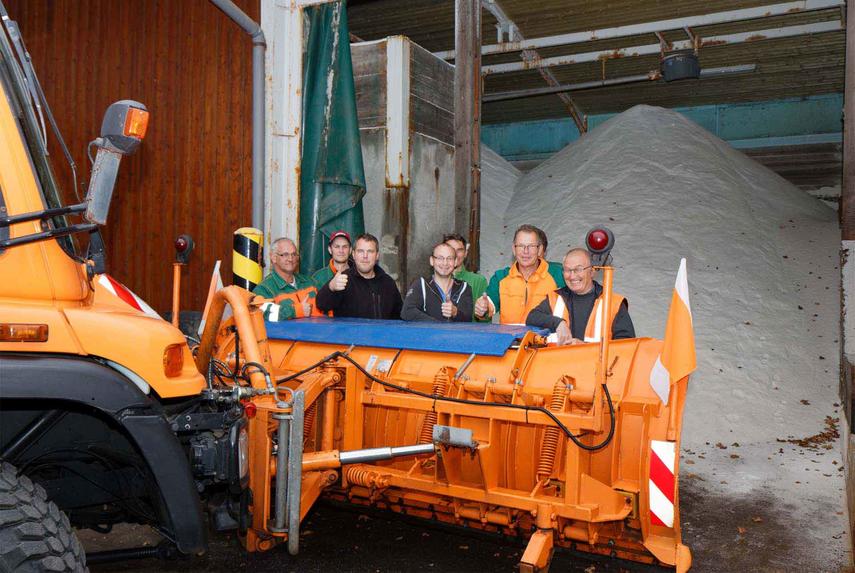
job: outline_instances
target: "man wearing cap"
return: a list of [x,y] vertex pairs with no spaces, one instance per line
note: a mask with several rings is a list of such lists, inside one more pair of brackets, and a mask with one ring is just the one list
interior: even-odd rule
[[[601,314],[600,309],[604,301],[602,285],[593,280],[593,270],[590,252],[581,248],[573,248],[565,256],[563,262],[563,274],[567,285],[552,292],[536,307],[530,311],[526,319],[526,325],[550,329],[554,333],[548,337],[559,345],[599,342],[602,336]],[[634,327],[628,312],[628,302],[619,294],[613,292],[609,312],[612,322],[612,339],[635,338]]]
[[473,301],[469,291],[469,284],[453,277],[457,255],[450,244],[443,242],[434,246],[430,260],[430,264],[434,271],[433,275],[428,279],[421,277],[412,283],[404,299],[401,319],[408,321],[472,322]]
[[348,317],[378,319],[400,319],[402,300],[395,281],[377,264],[379,259],[379,242],[375,236],[366,233],[357,237],[354,245],[353,254],[354,266],[336,273],[334,277],[318,291],[317,304],[322,311],[333,311],[336,317]]
[[321,289],[325,285],[334,277],[336,273],[345,271],[349,266],[349,261],[351,254],[351,239],[349,234],[343,230],[338,230],[331,234],[327,249],[331,257],[328,265],[312,274],[312,279],[317,289]]
[[297,272],[299,265],[299,254],[296,244],[292,239],[283,237],[272,242],[270,259],[273,271],[253,289],[253,293],[268,299],[272,299],[272,303],[265,303],[262,308],[266,319],[272,321],[323,315],[316,307],[317,290],[310,278]]
[[[454,249],[456,257],[455,261],[454,278],[463,281],[469,285],[472,296],[473,302],[479,298],[486,291],[487,285],[487,279],[483,276],[477,273],[469,271],[465,268],[464,263],[469,250],[469,245],[464,237],[457,233],[450,233],[443,236],[443,241]],[[474,314],[472,319],[475,320]]]

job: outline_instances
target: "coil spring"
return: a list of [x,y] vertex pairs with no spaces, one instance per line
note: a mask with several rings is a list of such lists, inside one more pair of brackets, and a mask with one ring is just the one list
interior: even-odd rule
[[317,402],[314,402],[305,413],[304,420],[303,436],[304,436],[303,444],[304,446],[310,442],[313,437],[311,433],[317,413]]
[[374,487],[378,487],[383,488],[388,486],[388,478],[376,472],[369,469],[362,465],[354,465],[347,467],[344,471],[344,476],[348,483],[352,485],[356,485],[369,488]]
[[[560,436],[560,430],[555,427],[548,427],[545,432],[541,450],[541,454],[536,473],[538,481],[547,480],[550,476],[553,470]],[[563,377],[555,383],[548,409],[553,412],[559,412],[563,409],[567,385]]]
[[[421,429],[418,443],[423,444],[432,443],[433,439],[433,429],[437,421],[438,416],[437,411],[433,410],[426,413]],[[432,395],[436,397],[442,397],[446,396],[450,382],[450,380],[447,367],[442,367],[436,374],[434,378],[432,390]]]

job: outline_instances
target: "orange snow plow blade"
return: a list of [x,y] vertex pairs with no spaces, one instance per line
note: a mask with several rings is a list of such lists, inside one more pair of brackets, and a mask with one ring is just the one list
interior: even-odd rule
[[[236,311],[241,360],[259,363],[272,374],[268,383],[256,374],[249,379],[256,388],[271,383],[279,387],[278,400],[256,396],[250,424],[250,486],[253,492],[252,521],[244,541],[250,550],[265,550],[286,539],[293,554],[297,552],[299,521],[321,495],[410,515],[529,539],[519,567],[524,571],[546,571],[556,546],[689,570],[692,553],[681,542],[679,511],[679,447],[687,377],[672,385],[665,405],[650,386],[650,373],[663,346],[660,340],[642,338],[558,347],[545,346],[543,336],[521,327],[506,328],[475,325],[435,337],[440,345],[463,332],[467,341],[446,352],[432,347],[432,335],[424,324],[308,319],[261,325],[257,298],[249,306],[249,316]],[[197,362],[204,365],[210,352],[232,368],[235,362],[235,339],[230,321],[205,332]],[[499,331],[509,341],[501,352],[469,353],[469,347],[498,340]],[[610,293],[610,268],[605,283]]]

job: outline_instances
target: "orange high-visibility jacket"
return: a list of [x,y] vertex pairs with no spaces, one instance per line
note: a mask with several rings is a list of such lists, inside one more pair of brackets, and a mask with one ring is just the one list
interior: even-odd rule
[[522,276],[515,262],[506,272],[504,269],[496,272],[488,285],[487,294],[500,315],[500,324],[524,324],[529,312],[541,302],[551,292],[558,288],[555,278],[550,274],[548,261],[541,259],[537,268],[527,280]]
[[[289,301],[295,312],[295,318],[302,318],[308,316],[318,317],[332,315],[322,312],[317,308],[316,303],[317,290],[313,285],[296,291],[279,294],[273,300],[274,303],[285,306],[282,302]],[[309,302],[311,305],[311,311],[308,315],[304,313],[302,302]]]
[[[585,331],[584,342],[600,342],[603,330],[602,325],[603,318],[601,311],[605,296],[601,294],[596,300],[592,311],[588,319]],[[547,295],[553,316],[560,318],[565,321],[572,331],[571,319],[564,299],[556,289]],[[610,308],[610,318],[613,323],[618,312],[625,301],[624,297],[616,293],[612,293]]]

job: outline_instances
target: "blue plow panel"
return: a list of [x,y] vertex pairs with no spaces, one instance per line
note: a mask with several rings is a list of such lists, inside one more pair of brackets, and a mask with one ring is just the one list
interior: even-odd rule
[[512,344],[530,330],[545,335],[547,331],[520,325],[504,325],[460,323],[407,322],[395,320],[378,320],[343,318],[334,319],[324,318],[305,318],[280,322],[265,322],[268,335],[271,339],[312,342],[346,346],[353,344],[357,346],[467,354],[502,356]]

